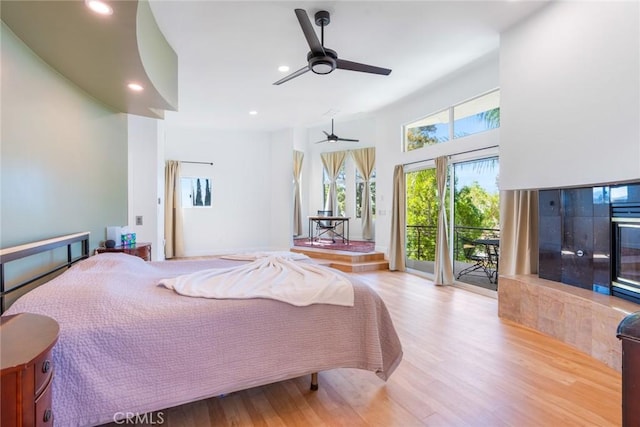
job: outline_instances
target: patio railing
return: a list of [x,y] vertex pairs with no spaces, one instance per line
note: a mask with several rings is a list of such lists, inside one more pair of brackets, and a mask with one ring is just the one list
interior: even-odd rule
[[[413,225],[406,225],[406,256],[410,259],[424,261],[433,261],[435,257],[435,246],[437,226]],[[454,226],[454,259],[460,261],[465,259],[463,248],[463,239],[474,240],[482,238],[486,239],[493,238],[499,238],[500,230],[495,228],[487,228],[463,226]]]
[[[436,226],[415,225],[407,225],[406,230],[406,256],[408,261],[415,261],[413,265],[418,266],[423,265],[427,271],[431,272],[435,258],[435,247],[437,228]],[[500,230],[495,228],[488,228],[464,226],[455,225],[454,228],[454,246],[453,250],[454,258],[454,275],[468,267],[470,265],[467,257],[464,252],[464,241],[473,241],[479,239],[494,239],[499,238]],[[485,287],[493,288],[491,279],[487,277],[477,276],[469,276],[463,275],[459,280]]]

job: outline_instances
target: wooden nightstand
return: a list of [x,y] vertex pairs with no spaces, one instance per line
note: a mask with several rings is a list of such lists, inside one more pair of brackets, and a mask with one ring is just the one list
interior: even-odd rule
[[114,252],[119,253],[124,253],[140,257],[146,261],[151,261],[151,243],[140,242],[133,245],[125,246],[117,246],[113,248],[108,248],[100,247],[96,249],[96,253]]
[[28,313],[0,317],[0,362],[1,370],[0,387],[2,406],[0,421],[1,426],[33,427],[53,426],[52,399],[52,382],[54,368],[52,358],[52,349],[58,339],[59,325],[55,320],[45,316]]

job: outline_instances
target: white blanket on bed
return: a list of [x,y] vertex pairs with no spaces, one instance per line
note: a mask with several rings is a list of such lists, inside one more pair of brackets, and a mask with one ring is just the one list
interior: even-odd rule
[[253,259],[251,263],[227,268],[215,268],[161,280],[159,284],[182,295],[205,298],[228,299],[268,298],[299,306],[307,306],[313,304],[331,304],[352,307],[354,302],[354,292],[351,283],[344,277],[328,269],[313,264],[296,262],[295,259],[303,259],[292,253],[258,253],[233,256],[233,259]]

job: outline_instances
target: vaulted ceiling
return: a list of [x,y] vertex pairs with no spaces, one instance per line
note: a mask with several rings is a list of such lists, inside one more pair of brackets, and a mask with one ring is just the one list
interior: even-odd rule
[[[167,114],[167,120],[184,125],[257,130],[273,130],[297,126],[306,127],[330,122],[329,116],[335,116],[337,122],[351,116],[366,113],[398,100],[499,49],[500,33],[545,5],[544,1],[217,1],[177,1],[157,0],[150,3],[160,29],[179,56],[180,112]],[[339,70],[327,75],[305,74],[279,86],[271,84],[287,74],[278,72],[279,65],[288,65],[291,73],[305,65],[308,46],[294,12],[295,7],[306,9],[312,22],[316,10],[328,10],[332,20],[325,30],[325,45],[337,52],[341,58],[393,69],[389,77]],[[249,117],[251,109],[259,113]],[[319,36],[319,27],[312,23]]]
[[[49,1],[2,1],[2,20],[43,59],[86,91],[117,110],[154,117],[163,117],[175,125],[260,131],[272,131],[293,127],[306,127],[328,122],[329,117],[345,118],[368,113],[398,100],[498,50],[501,32],[545,6],[546,1],[243,1],[186,1],[182,0],[112,1],[114,15],[98,19],[85,11],[83,0]],[[325,76],[308,72],[277,87],[274,82],[305,65],[309,48],[294,12],[295,8],[305,8],[312,22],[315,12],[326,9],[332,18],[324,33],[325,46],[337,51],[339,58],[393,69],[389,77],[338,69]],[[132,78],[141,79],[148,87],[143,94],[132,94],[124,85]],[[289,65],[290,71],[284,73],[277,70],[280,65]],[[312,24],[320,36],[320,28]]]

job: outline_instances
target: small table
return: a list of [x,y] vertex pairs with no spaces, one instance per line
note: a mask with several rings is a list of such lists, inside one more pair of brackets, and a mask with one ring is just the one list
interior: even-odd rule
[[52,350],[58,339],[59,325],[55,320],[45,316],[29,313],[20,313],[0,318],[0,384],[2,399],[2,411],[0,415],[0,424],[19,427],[40,426],[53,426],[52,397],[52,383],[54,372]]
[[151,261],[151,243],[142,242],[131,245],[121,246],[116,246],[113,248],[98,247],[96,250],[97,253],[113,252],[114,253],[125,253],[131,255],[137,256],[147,261]]
[[[349,244],[349,221],[350,217],[334,216],[308,216],[309,224],[309,239],[312,246],[313,242],[316,237],[315,232],[316,228],[323,228],[321,227],[315,227],[314,224],[320,226],[322,221],[328,221],[331,225],[331,230],[334,235],[334,237],[337,236],[341,238],[343,243]],[[338,224],[343,226],[342,232],[336,231]]]

